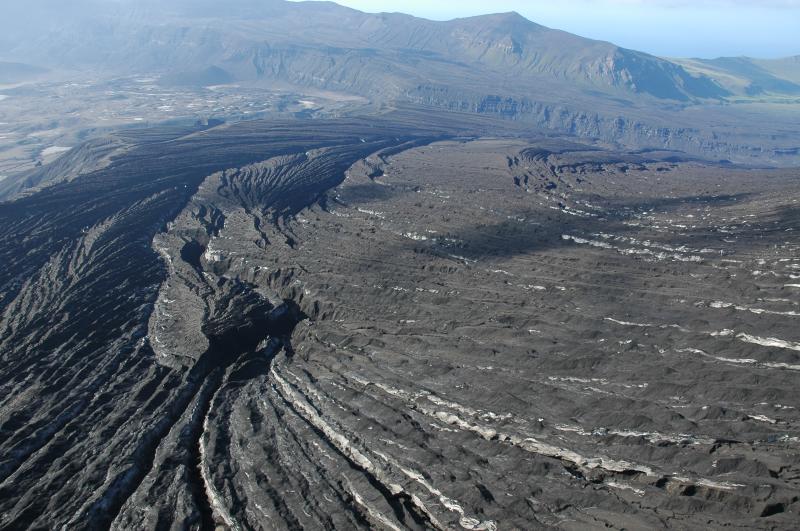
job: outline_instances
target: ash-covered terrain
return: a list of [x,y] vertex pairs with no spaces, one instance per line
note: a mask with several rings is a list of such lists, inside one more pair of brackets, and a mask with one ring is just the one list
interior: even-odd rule
[[115,147],[100,158],[90,144],[79,161],[48,164],[34,180],[41,189],[0,205],[0,390],[0,527],[4,529],[647,529],[793,529],[800,506],[800,403],[796,389],[800,365],[800,256],[797,171],[718,166],[670,152],[623,153],[603,145],[542,135],[465,114],[406,110],[379,116],[307,121],[259,121],[194,129],[168,128],[120,132],[107,140]]
[[797,529],[800,521],[800,173],[800,61],[793,58],[665,59],[540,26],[513,12],[435,22],[396,13],[367,14],[330,3],[275,0],[31,0],[6,2],[0,22],[0,529],[265,530]]

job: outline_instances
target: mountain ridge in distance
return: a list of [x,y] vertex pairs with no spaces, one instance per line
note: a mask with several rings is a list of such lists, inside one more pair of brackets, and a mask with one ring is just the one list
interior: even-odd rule
[[[180,2],[162,7],[137,7],[126,13],[124,2],[113,5],[122,13],[110,19],[106,13],[76,17],[80,25],[90,20],[96,29],[89,37],[109,39],[101,49],[83,43],[78,30],[61,29],[49,43],[47,38],[35,42],[35,47],[46,50],[44,60],[61,60],[76,67],[97,66],[116,68],[122,63],[159,70],[168,70],[188,60],[193,68],[200,70],[214,65],[205,62],[212,56],[216,65],[236,72],[242,80],[263,77],[268,70],[249,70],[243,65],[289,44],[292,48],[325,46],[357,55],[377,51],[434,53],[437,57],[505,71],[509,75],[577,82],[600,89],[614,90],[682,101],[700,98],[719,98],[727,92],[705,76],[693,77],[681,67],[657,57],[541,26],[514,12],[484,15],[439,22],[395,13],[368,14],[332,3],[300,3],[273,1],[261,4],[247,0],[236,4],[251,13],[251,19],[227,15],[211,3],[188,6]],[[73,40],[77,45],[63,47],[66,40]],[[282,57],[283,65],[290,68],[287,58]],[[29,55],[37,50],[22,51]]]
[[[708,158],[746,163],[793,165],[798,147],[795,115],[800,114],[795,104],[774,108],[736,105],[747,91],[765,93],[753,104],[774,96],[774,88],[793,89],[795,83],[771,72],[772,84],[748,78],[746,73],[731,74],[707,61],[671,60],[538,25],[515,12],[433,21],[398,13],[366,13],[330,2],[304,2],[239,0],[222,8],[217,2],[101,2],[85,0],[67,7],[43,0],[32,3],[43,6],[35,20],[7,22],[0,57],[26,61],[56,70],[99,72],[109,77],[157,73],[164,84],[180,87],[238,83],[327,91],[366,97],[375,107],[413,104],[504,117],[555,131],[638,148],[673,149]],[[756,121],[760,127],[745,131],[739,125]],[[778,93],[778,103],[791,103]]]
[[794,56],[776,59],[761,59],[742,56],[740,57],[720,57],[712,59],[675,59],[674,62],[681,64],[688,70],[710,77],[716,81],[718,85],[725,87],[733,95],[757,97],[769,94],[788,96],[800,96],[800,56]]

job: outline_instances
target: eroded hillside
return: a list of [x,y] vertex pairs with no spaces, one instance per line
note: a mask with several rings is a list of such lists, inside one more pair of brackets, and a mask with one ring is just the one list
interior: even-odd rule
[[798,418],[795,385],[800,359],[796,176],[790,171],[741,170],[682,161],[672,153],[627,154],[555,138],[490,138],[472,119],[398,114],[381,119],[249,124],[192,131],[152,131],[117,137],[128,147],[108,165],[0,207],[3,246],[0,394],[2,527],[291,529],[346,528],[428,529],[635,528],[790,528],[798,510]]

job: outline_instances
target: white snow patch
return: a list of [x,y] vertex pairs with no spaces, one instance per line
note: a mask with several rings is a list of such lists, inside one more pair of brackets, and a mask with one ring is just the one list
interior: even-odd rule
[[608,240],[618,241],[640,246],[647,248],[653,248],[676,253],[718,254],[720,251],[706,248],[698,249],[691,248],[684,245],[677,247],[672,246],[647,240],[642,241],[634,238],[604,233],[598,233],[593,236]]
[[440,290],[434,289],[428,289],[416,287],[414,291],[424,293],[438,294]]
[[220,262],[223,258],[222,252],[218,250],[213,250],[210,243],[209,243],[203,255],[206,261],[211,262]]
[[[604,457],[585,457],[571,450],[557,447],[528,436],[500,432],[489,426],[474,424],[455,414],[440,410],[432,410],[419,403],[418,399],[423,398],[439,406],[454,410],[466,416],[475,417],[479,412],[466,406],[447,401],[426,392],[420,392],[413,394],[381,384],[369,382],[359,378],[355,380],[364,385],[373,385],[391,395],[416,404],[416,411],[431,417],[450,426],[474,433],[486,440],[493,441],[501,441],[529,452],[556,458],[571,462],[585,468],[592,469],[599,468],[611,471],[620,472],[634,470],[650,476],[654,475],[651,468],[621,460],[617,460]],[[486,414],[481,414],[480,418],[486,418]]]
[[764,314],[786,316],[796,317],[800,316],[800,312],[790,311],[780,311],[757,308],[741,305],[737,305],[733,303],[720,301],[715,301],[708,303],[709,307],[717,309],[723,309],[732,308],[738,311],[745,311],[757,314]]
[[204,486],[213,514],[221,518],[231,530],[238,531],[239,527],[236,522],[228,511],[224,503],[224,499],[217,490],[212,479],[210,477],[210,471],[207,465],[207,453],[204,434],[208,432],[208,415],[203,422],[203,433],[200,438],[199,451],[200,449],[200,462],[199,466]]
[[366,502],[360,494],[353,489],[352,485],[350,485],[348,479],[348,492],[352,495],[355,502],[366,510],[369,515],[377,521],[384,527],[392,531],[403,531],[398,527],[388,518]]
[[724,330],[711,332],[710,335],[713,337],[726,337],[731,336],[735,334],[735,331],[730,329],[722,329]]
[[678,349],[677,352],[698,354],[706,357],[720,361],[736,364],[757,364],[758,360],[754,359],[744,358],[727,358],[713,355],[709,354],[702,350],[694,348],[684,348],[682,349]]
[[606,436],[610,435],[629,438],[643,438],[652,443],[657,444],[665,442],[678,443],[704,444],[709,445],[714,443],[715,439],[704,437],[700,437],[689,434],[664,434],[656,432],[644,432],[632,430],[600,428],[596,428],[590,431],[585,430],[579,426],[563,425],[557,425],[553,427],[557,430],[576,433],[583,436]]
[[486,521],[482,522],[475,518],[465,516],[465,512],[461,505],[457,501],[445,496],[425,479],[420,473],[410,469],[399,467],[402,472],[408,477],[423,486],[429,493],[438,498],[440,503],[449,511],[458,513],[460,517],[459,522],[462,528],[475,531],[496,531],[498,525],[493,521]]
[[605,320],[624,326],[645,327],[652,327],[656,325],[645,323],[638,323],[625,321],[621,321],[610,317],[606,317]]
[[616,488],[622,490],[628,490],[634,492],[637,496],[645,496],[645,491],[641,489],[633,487],[633,486],[621,483],[614,481],[609,481],[604,484],[609,487]]
[[756,344],[764,346],[788,349],[796,351],[800,351],[800,343],[795,343],[776,338],[764,338],[742,333],[738,333],[736,338],[744,342]]
[[615,247],[607,243],[598,241],[590,240],[570,235],[562,234],[562,239],[568,241],[570,240],[576,243],[589,245],[600,248],[609,249],[615,249]]
[[73,148],[70,147],[58,146],[54,146],[46,148],[41,152],[42,156],[48,156],[57,154],[62,153],[68,151]]
[[477,263],[477,260],[464,257],[463,256],[450,254],[448,256],[457,260],[464,262],[465,264],[476,263]]
[[421,235],[415,232],[405,232],[407,233],[402,233],[402,236],[410,239],[416,241],[427,241],[428,237],[424,235]]
[[776,424],[777,422],[776,420],[763,415],[748,415],[748,418],[755,420],[772,424]]
[[356,209],[362,213],[377,217],[381,219],[385,219],[385,217],[384,213],[370,210],[361,208]]
[[691,480],[691,479],[684,477],[678,477],[674,477],[675,480],[687,483],[693,483],[697,485],[708,487],[720,490],[733,490],[738,488],[746,487],[742,484],[738,484],[727,482],[718,482],[706,479]]
[[720,361],[728,363],[746,365],[753,365],[762,368],[791,370],[796,371],[800,371],[800,365],[783,363],[781,362],[760,362],[759,360],[750,358],[726,358],[709,354],[699,349],[691,348],[685,348],[683,349],[678,349],[677,352],[685,352],[697,354]]
[[595,247],[612,250],[624,255],[638,255],[647,256],[660,261],[667,260],[671,260],[683,262],[702,262],[703,258],[696,255],[686,255],[678,253],[674,253],[670,254],[666,252],[655,251],[647,247],[641,248],[622,248],[615,246],[603,241],[592,240],[571,235],[562,234],[562,240],[570,240],[578,244],[589,245]]

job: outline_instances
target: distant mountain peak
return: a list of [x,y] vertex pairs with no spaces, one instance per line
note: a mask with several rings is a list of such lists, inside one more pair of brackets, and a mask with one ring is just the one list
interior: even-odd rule
[[[542,26],[513,11],[437,22],[395,13],[368,14],[329,2],[291,2],[283,0],[232,0],[224,5],[215,0],[123,0],[95,4],[98,9],[48,13],[49,23],[34,22],[40,37],[34,40],[9,36],[6,41],[23,43],[18,56],[32,56],[41,65],[101,68],[125,73],[128,69],[173,75],[172,82],[202,82],[208,79],[269,80],[378,97],[394,97],[421,83],[452,87],[455,91],[468,86],[488,95],[503,90],[534,92],[553,87],[556,92],[588,89],[616,96],[640,94],[682,101],[718,97],[725,92],[703,74],[691,75],[673,62]],[[124,17],[125,7],[144,14],[137,17]],[[37,26],[52,27],[53,31],[39,31]]]
[[532,23],[530,20],[520,14],[516,11],[507,11],[509,12],[494,13],[496,14],[481,15],[484,17],[510,21],[517,22]]
[[487,26],[491,26],[500,30],[507,30],[528,31],[532,29],[544,27],[526,18],[514,10],[508,12],[480,15],[469,17],[456,19],[451,22],[456,23],[472,23]]

